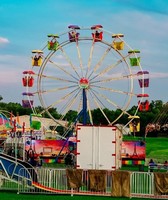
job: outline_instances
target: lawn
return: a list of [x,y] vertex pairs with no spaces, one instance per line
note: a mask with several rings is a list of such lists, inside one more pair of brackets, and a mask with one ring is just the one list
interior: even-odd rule
[[[0,195],[2,200],[31,200],[29,199],[38,200],[108,200],[109,199],[114,200],[125,200],[130,198],[125,198],[107,197],[91,196],[82,196],[74,195],[76,196],[64,195],[53,195],[31,194],[18,194],[11,192],[1,192]],[[131,200],[137,200],[137,198],[131,198]],[[147,198],[146,200],[148,200]]]
[[146,144],[146,156],[147,160],[152,158],[154,160],[157,162],[161,162],[162,163],[166,160],[168,160],[168,137],[150,137],[144,138],[128,136],[124,136],[124,140],[145,140]]
[[146,138],[146,157],[149,158],[153,158],[153,159],[158,161],[163,162],[166,160],[168,160],[168,137],[166,138],[159,137],[157,138]]

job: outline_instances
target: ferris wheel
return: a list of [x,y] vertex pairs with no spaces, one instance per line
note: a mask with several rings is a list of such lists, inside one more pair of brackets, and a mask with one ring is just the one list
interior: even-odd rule
[[[104,29],[102,25],[96,25],[86,28],[75,25],[70,25],[65,32],[58,34],[48,34],[48,39],[43,47],[40,49],[32,51],[32,69],[23,72],[23,86],[27,88],[23,95],[26,98],[22,101],[24,107],[31,107],[35,113],[35,103],[40,104],[44,110],[54,121],[59,122],[50,112],[51,108],[56,108],[57,112],[61,114],[61,119],[63,120],[67,112],[71,110],[77,111],[78,115],[76,122],[80,119],[84,125],[89,124],[93,125],[94,123],[93,114],[95,109],[99,109],[101,117],[104,118],[105,125],[106,124],[114,125],[123,114],[127,114],[130,118],[130,114],[126,111],[136,103],[138,97],[140,102],[148,95],[144,93],[145,87],[148,87],[148,72],[143,70],[140,61],[140,51],[129,46],[124,39],[124,34],[112,33]],[[119,115],[114,118],[108,118],[106,110],[120,110]],[[134,115],[136,114],[140,105],[139,103]]]

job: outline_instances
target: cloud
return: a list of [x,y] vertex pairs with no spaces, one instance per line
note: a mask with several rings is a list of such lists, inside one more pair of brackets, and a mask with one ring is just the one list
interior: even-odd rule
[[1,83],[2,84],[6,83],[4,84],[10,84],[17,83],[19,80],[15,77],[19,77],[17,76],[19,75],[16,70],[11,70],[13,71],[1,71],[1,77],[0,75]]
[[[7,54],[3,55],[0,54],[0,80],[1,84],[8,84],[19,83],[21,84],[22,73],[25,69],[24,65],[25,66],[29,66],[28,63],[27,58],[23,56]],[[31,67],[28,67],[28,71],[30,68]],[[31,64],[31,61],[30,62]]]
[[5,44],[9,43],[9,40],[7,38],[1,37],[0,38],[0,44]]
[[150,72],[150,78],[167,78],[168,77],[168,73],[155,72],[157,73],[152,72],[151,74]]

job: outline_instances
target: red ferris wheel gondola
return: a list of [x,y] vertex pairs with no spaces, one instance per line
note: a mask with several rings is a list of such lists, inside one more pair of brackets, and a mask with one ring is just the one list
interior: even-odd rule
[[149,95],[147,94],[139,94],[138,93],[137,98],[142,98],[145,100],[141,101],[140,100],[138,101],[139,111],[149,111],[149,108],[150,104],[148,100]]
[[22,83],[24,87],[32,87],[34,83],[34,80],[33,75],[36,74],[32,71],[24,71],[23,73],[24,77],[22,79]]
[[95,30],[94,34],[93,32],[92,35],[94,42],[98,42],[102,40],[103,38],[103,32],[101,31],[99,32],[98,30],[104,27],[101,25],[95,25],[91,27],[91,30]]

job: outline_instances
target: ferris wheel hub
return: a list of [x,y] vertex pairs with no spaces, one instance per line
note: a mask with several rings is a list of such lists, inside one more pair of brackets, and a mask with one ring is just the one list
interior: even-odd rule
[[88,79],[83,77],[83,79],[82,77],[79,81],[79,85],[81,89],[87,89],[89,86],[89,80]]

